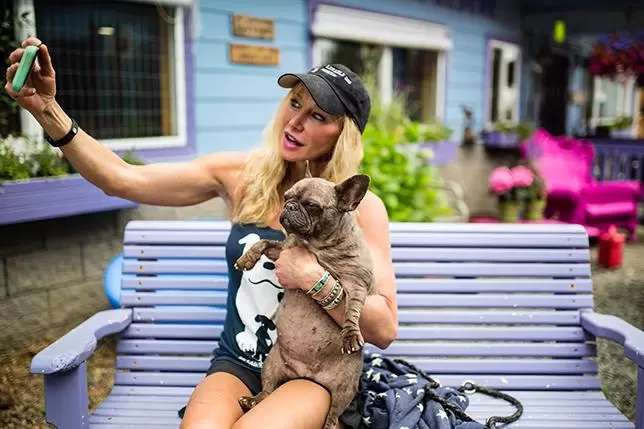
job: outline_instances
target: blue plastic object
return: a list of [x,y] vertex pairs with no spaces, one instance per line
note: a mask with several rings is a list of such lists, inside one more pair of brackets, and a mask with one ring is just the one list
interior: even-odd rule
[[[104,292],[110,304],[113,308],[120,308],[120,298],[123,274],[122,271],[122,266],[124,259],[123,251],[113,257],[107,264],[104,274]],[[219,218],[207,218],[196,218],[192,220],[207,221],[219,221],[225,219]],[[194,292],[199,294],[199,291]]]
[[121,252],[114,256],[108,263],[104,273],[104,290],[112,308],[120,308],[120,299],[122,275],[123,253]]

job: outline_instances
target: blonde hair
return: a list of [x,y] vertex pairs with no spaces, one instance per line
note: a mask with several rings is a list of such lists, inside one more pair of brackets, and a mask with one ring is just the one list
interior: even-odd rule
[[[280,104],[273,119],[264,130],[262,146],[251,153],[245,165],[240,182],[236,190],[238,198],[237,202],[232,211],[232,221],[236,223],[255,223],[265,226],[270,225],[281,209],[282,203],[282,196],[291,165],[283,159],[280,149],[282,134],[282,120],[285,110],[289,107],[291,97],[300,90],[301,84],[298,84],[289,91]],[[357,173],[363,156],[361,134],[355,122],[349,117],[340,117],[341,132],[333,149],[331,156],[320,177],[338,183]]]

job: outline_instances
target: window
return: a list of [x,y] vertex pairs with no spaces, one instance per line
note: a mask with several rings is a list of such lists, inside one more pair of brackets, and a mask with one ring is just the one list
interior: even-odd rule
[[[635,78],[629,78],[623,81],[619,81],[598,77],[594,77],[592,81],[592,99],[590,128],[593,129],[598,126],[603,125],[610,125],[619,117],[624,117],[633,118],[634,114],[635,90]],[[635,121],[633,121],[633,129],[635,129]]]
[[345,65],[357,74],[361,75],[368,71],[374,72],[377,79],[378,77],[378,69],[382,56],[382,46],[371,44],[348,41],[342,41],[323,38],[316,39],[317,56],[316,64],[331,63],[340,63]]
[[491,128],[495,122],[501,121],[515,123],[519,121],[520,87],[520,77],[521,51],[518,45],[504,41],[494,40],[488,40],[488,58],[489,80],[486,110],[486,128]]
[[432,50],[393,48],[394,91],[404,91],[407,95],[407,112],[412,120],[426,123],[437,119],[437,105],[438,101],[437,92],[438,51]]
[[68,114],[76,119],[83,129],[113,149],[180,147],[186,144],[186,122],[183,31],[183,8],[163,5],[171,2],[114,1],[102,0],[69,0],[62,3],[49,0],[31,0],[26,2],[34,10],[35,26],[34,33],[47,44],[52,53],[57,75],[57,98]]
[[334,62],[343,63],[359,74],[372,69],[377,79],[380,93],[384,102],[390,101],[395,91],[406,91],[408,113],[413,120],[428,122],[438,119],[442,119],[445,81],[445,57],[452,45],[447,28],[439,24],[328,5],[319,5],[316,9],[311,29],[314,36],[313,51],[313,65]]
[[[0,96],[0,136],[5,136],[11,134],[20,132],[20,113],[16,107],[11,107],[16,105],[3,87]],[[7,44],[6,40],[15,40],[16,27],[21,23],[19,22],[14,23],[11,18],[14,14],[12,2],[7,2],[10,4],[5,4],[6,10],[2,16],[2,25],[0,25],[0,40],[3,40],[0,44],[0,58],[8,59],[10,54],[17,46],[17,40],[15,44]]]

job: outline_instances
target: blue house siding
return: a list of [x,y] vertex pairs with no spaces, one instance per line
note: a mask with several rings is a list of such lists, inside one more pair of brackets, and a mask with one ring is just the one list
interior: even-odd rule
[[[490,37],[520,43],[519,15],[514,0],[498,0],[494,18],[459,11],[436,5],[433,0],[418,1],[406,0],[342,0],[332,1],[302,0],[270,0],[262,1],[200,0],[195,22],[195,45],[194,73],[196,146],[198,155],[221,150],[246,150],[260,143],[261,133],[284,93],[276,84],[276,77],[283,72],[307,70],[311,65],[311,41],[309,37],[310,12],[317,4],[328,3],[439,23],[449,27],[453,46],[446,59],[446,86],[444,94],[444,122],[454,130],[454,139],[461,139],[463,123],[462,104],[473,109],[476,129],[482,129],[488,87],[487,44]],[[274,46],[280,49],[280,65],[275,67],[230,64],[228,56],[228,46],[230,42]],[[231,19],[232,13],[275,19],[276,38],[273,42],[233,37]],[[520,117],[525,110],[527,83],[526,73],[527,67],[523,66]]]
[[[260,2],[236,0],[200,0],[196,23],[195,94],[195,123],[198,155],[224,150],[247,150],[259,144],[262,130],[273,115],[278,103],[285,93],[275,82],[279,73],[305,70],[307,66],[307,14],[304,0],[264,0]],[[230,64],[228,43],[253,44],[280,48],[280,63],[278,67]],[[241,14],[275,20],[276,40],[269,41],[232,37],[231,14]]]

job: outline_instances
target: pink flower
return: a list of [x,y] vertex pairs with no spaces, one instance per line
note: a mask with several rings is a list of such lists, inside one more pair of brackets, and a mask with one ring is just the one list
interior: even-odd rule
[[491,172],[489,179],[489,187],[495,194],[500,195],[505,193],[512,189],[514,184],[512,174],[508,167],[499,167]]
[[524,166],[516,166],[511,170],[511,174],[513,179],[514,186],[521,187],[526,187],[530,186],[533,182],[534,176],[531,170]]

